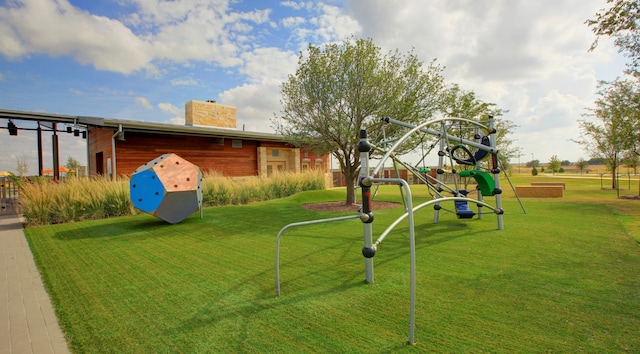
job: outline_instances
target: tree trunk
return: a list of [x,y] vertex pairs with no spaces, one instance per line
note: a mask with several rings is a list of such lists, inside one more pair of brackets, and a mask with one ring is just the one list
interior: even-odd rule
[[617,182],[616,178],[617,164],[617,153],[614,153],[614,157],[611,170],[612,170],[612,189],[615,190],[616,190]]
[[350,167],[342,171],[345,177],[346,185],[346,200],[345,205],[353,205],[355,202],[355,189],[356,177],[357,175],[356,170]]

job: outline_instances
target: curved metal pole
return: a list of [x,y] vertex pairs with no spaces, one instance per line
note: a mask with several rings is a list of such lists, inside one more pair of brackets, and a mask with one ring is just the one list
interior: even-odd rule
[[[442,118],[428,121],[416,126],[408,123],[385,117],[381,119],[385,122],[395,124],[412,129],[405,134],[405,135],[398,139],[388,152],[381,158],[380,162],[371,175],[375,175],[379,172],[380,166],[397,148],[401,144],[410,136],[417,131],[419,131],[443,138],[442,132],[424,128],[432,124],[455,121],[468,123],[482,128],[489,132],[491,128],[477,122],[468,119],[460,118]],[[497,149],[495,147],[487,146],[470,140],[457,138],[451,141],[462,143],[491,153],[498,153]]]
[[[479,201],[471,198],[457,197],[444,197],[434,199],[421,204],[413,208],[414,212],[419,210],[426,206],[439,203],[445,201],[465,201],[475,203],[489,208],[497,213],[502,211],[482,201]],[[387,228],[374,243],[373,247],[376,248],[396,226],[408,216],[408,212],[406,212],[402,215]]]
[[415,313],[416,291],[416,265],[414,221],[413,214],[412,197],[410,188],[408,184],[404,179],[398,178],[366,178],[372,182],[394,182],[402,185],[407,190],[407,213],[409,220],[410,244],[410,312],[409,327],[408,344],[413,345],[415,342],[414,338],[415,324]]
[[280,239],[284,231],[288,229],[293,227],[309,225],[321,223],[325,223],[345,220],[359,218],[360,214],[353,215],[326,219],[322,219],[300,222],[292,223],[285,226],[281,229],[277,236],[276,240],[275,263],[276,284],[276,288],[277,296],[281,295],[280,287],[279,264],[279,255]]

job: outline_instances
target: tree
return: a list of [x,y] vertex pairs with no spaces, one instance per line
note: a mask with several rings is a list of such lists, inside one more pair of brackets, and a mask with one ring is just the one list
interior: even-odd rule
[[591,27],[596,37],[590,48],[591,52],[597,47],[599,38],[605,36],[610,37],[614,39],[614,43],[618,48],[619,52],[632,60],[627,65],[628,69],[627,72],[633,75],[637,78],[640,78],[640,4],[639,0],[606,0],[612,6],[607,9],[601,9],[596,13],[594,18],[586,21],[586,24]]
[[547,168],[551,170],[552,174],[553,175],[560,170],[561,164],[560,160],[558,159],[557,155],[553,155],[550,159],[548,164],[547,167]]
[[[347,180],[346,205],[355,202],[354,182],[360,167],[360,154],[357,150],[360,129],[366,129],[370,137],[381,136],[382,126],[381,117],[390,116],[411,124],[418,124],[428,118],[438,109],[444,84],[441,67],[433,61],[425,68],[412,51],[402,56],[396,51],[385,54],[370,39],[351,39],[338,44],[329,44],[322,48],[310,45],[306,54],[300,53],[297,72],[281,85],[282,114],[273,120],[274,129],[296,146],[304,146],[319,152],[329,152],[334,156]],[[385,125],[386,137],[398,136],[403,128],[392,125]]]
[[[618,47],[618,51],[631,60],[625,72],[640,80],[640,1],[636,0],[607,0],[607,3],[612,5],[607,9],[601,9],[596,13],[594,18],[584,22],[591,27],[596,37],[590,48],[591,52],[597,47],[599,38],[605,36],[614,38],[614,44]],[[638,121],[629,132],[634,132],[636,143],[638,142]],[[636,144],[631,150],[637,155],[640,155]],[[636,90],[635,100],[638,101],[638,95]],[[636,115],[638,106],[636,104],[635,109]]]
[[[445,116],[468,119],[482,124],[487,125],[487,117],[492,116],[496,117],[494,121],[496,132],[496,146],[500,152],[499,157],[501,162],[505,169],[509,169],[511,159],[517,157],[520,153],[520,148],[514,145],[513,134],[513,130],[518,126],[510,120],[496,118],[508,112],[499,108],[493,103],[485,102],[477,98],[474,92],[462,90],[456,83],[445,90],[441,103],[440,110]],[[474,130],[457,128],[454,124],[447,133],[469,140],[474,140]]]
[[561,166],[570,166],[571,164],[572,163],[568,160],[563,160],[560,162]]
[[79,176],[79,169],[81,166],[81,165],[77,160],[70,156],[69,156],[66,163],[65,167],[66,167],[74,172],[70,172],[70,174],[74,174],[75,176]]
[[622,161],[627,168],[629,169],[633,169],[635,176],[637,173],[637,169],[640,164],[640,156],[633,151],[627,151],[625,152],[624,152],[622,157]]
[[534,160],[527,162],[525,166],[528,167],[532,167],[534,168],[539,166],[540,164],[539,160],[535,159],[537,160]]
[[601,83],[595,105],[590,114],[596,121],[579,120],[581,135],[580,139],[574,141],[580,144],[591,156],[603,158],[607,166],[612,173],[612,188],[616,189],[616,174],[619,163],[620,154],[626,150],[632,149],[636,144],[638,137],[637,127],[640,120],[638,117],[640,105],[638,103],[639,96],[637,86],[629,81],[617,80],[612,83]]
[[18,173],[19,177],[24,177],[24,175],[28,173],[29,167],[28,163],[25,157],[23,156],[16,156],[16,161],[17,165],[16,170]]
[[589,166],[589,163],[585,160],[583,158],[579,158],[576,162],[576,166],[580,172],[581,175],[585,169]]

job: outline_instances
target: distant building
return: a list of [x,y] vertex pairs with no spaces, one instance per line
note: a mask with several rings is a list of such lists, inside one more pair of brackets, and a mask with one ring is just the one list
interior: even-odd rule
[[28,120],[55,127],[59,124],[67,125],[67,131],[82,129],[86,130],[87,148],[88,172],[90,176],[102,175],[117,176],[132,174],[137,167],[166,153],[175,153],[200,167],[203,172],[214,171],[228,177],[267,176],[277,171],[300,172],[313,169],[322,171],[327,177],[327,182],[331,184],[329,154],[322,155],[288,144],[283,136],[276,134],[238,130],[236,126],[236,107],[219,104],[214,101],[199,101],[193,100],[185,103],[185,124],[183,125],[103,118],[60,115],[29,112],[0,110],[0,118],[12,119],[13,121]]

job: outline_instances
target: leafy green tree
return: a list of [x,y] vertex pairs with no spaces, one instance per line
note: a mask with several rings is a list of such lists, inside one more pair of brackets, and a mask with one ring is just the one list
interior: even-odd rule
[[619,165],[620,154],[627,150],[632,149],[636,144],[638,137],[638,128],[640,103],[638,103],[640,98],[637,87],[633,82],[617,80],[612,83],[602,83],[598,92],[598,97],[595,102],[595,108],[590,109],[591,113],[586,115],[593,117],[596,121],[578,120],[581,131],[581,137],[574,141],[581,145],[591,156],[603,158],[612,175],[612,188],[616,189],[616,180],[615,176]]
[[65,167],[73,171],[68,173],[69,174],[77,176],[79,175],[79,169],[81,166],[80,162],[78,161],[74,158],[70,156],[69,156],[66,163]]
[[525,166],[528,167],[532,167],[534,168],[540,166],[540,161],[536,159],[537,160],[534,160],[527,162]]
[[560,160],[558,159],[557,155],[554,155],[550,158],[547,168],[550,169],[553,175],[560,170],[561,164]]
[[613,38],[615,44],[620,52],[631,60],[627,65],[627,72],[633,75],[637,78],[640,78],[640,2],[637,0],[607,0],[607,4],[611,4],[608,9],[603,8],[598,11],[593,19],[589,19],[585,23],[590,26],[596,37],[589,50],[593,50],[597,47],[599,38],[604,36]]
[[640,164],[640,156],[633,151],[627,151],[623,154],[622,161],[628,169],[633,169],[634,173],[634,175],[637,174],[637,169]]
[[585,160],[583,158],[579,158],[576,162],[576,166],[580,172],[581,175],[585,169],[589,166],[589,163]]
[[[329,152],[334,156],[347,180],[346,205],[355,202],[354,185],[360,166],[360,154],[357,150],[360,129],[366,129],[370,137],[382,136],[381,116],[389,116],[415,125],[432,116],[439,106],[444,84],[441,67],[433,61],[425,67],[412,51],[402,55],[396,51],[385,54],[369,39],[352,39],[340,43],[328,44],[322,48],[310,45],[305,53],[300,54],[297,71],[281,85],[281,96],[282,111],[272,122],[275,130],[297,146],[305,146],[319,152]],[[403,129],[399,126],[385,125],[386,137],[398,136]]]
[[563,160],[560,162],[561,166],[570,166],[571,164],[572,163],[568,160]]

